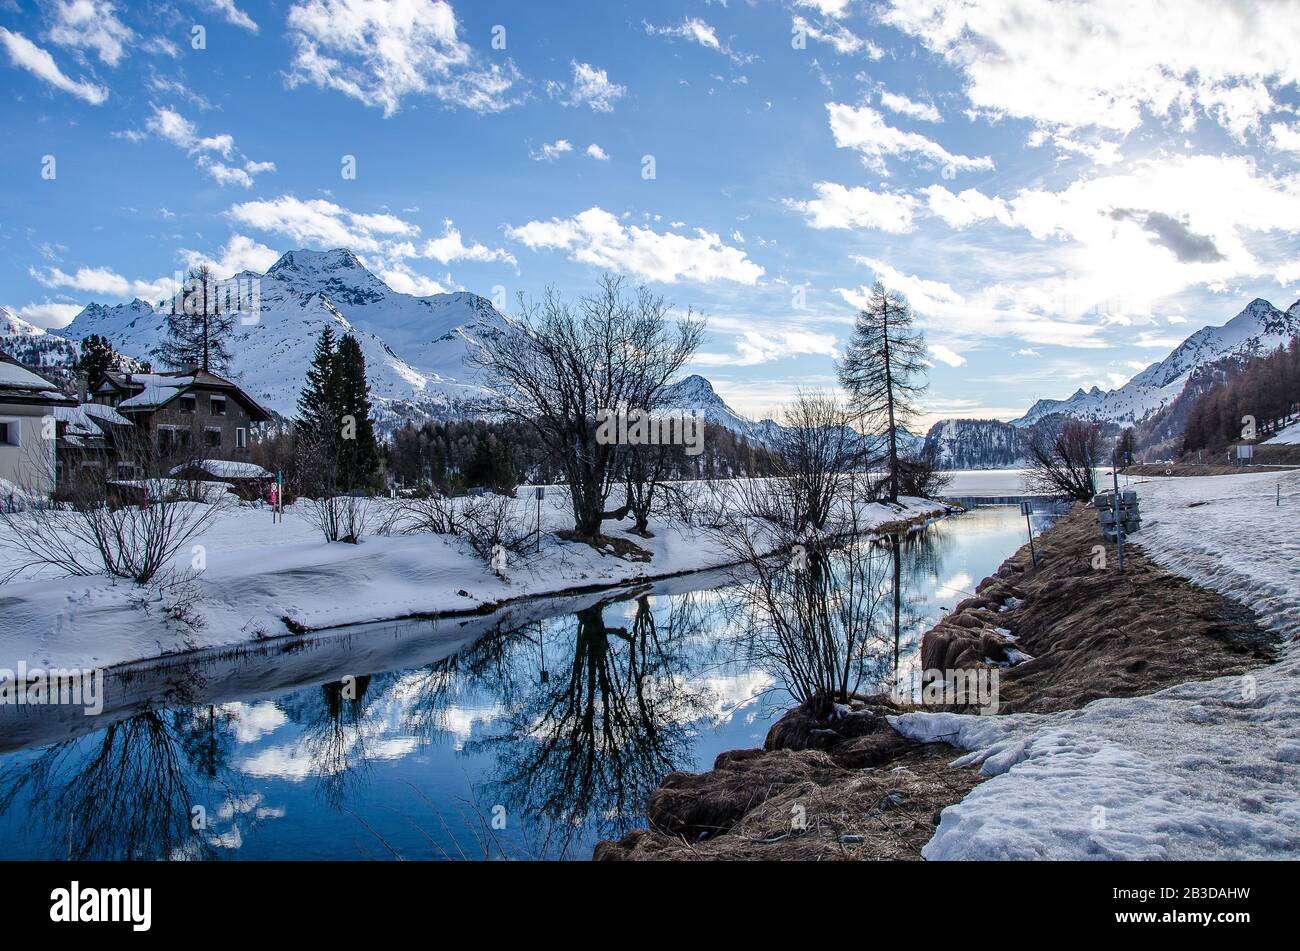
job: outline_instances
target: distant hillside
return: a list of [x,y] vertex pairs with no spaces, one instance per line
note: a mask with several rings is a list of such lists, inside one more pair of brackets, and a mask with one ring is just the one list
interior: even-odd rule
[[932,452],[940,467],[944,469],[985,469],[1018,467],[1025,462],[1025,432],[1013,425],[996,420],[954,419],[940,421],[932,426],[925,438],[925,452]]

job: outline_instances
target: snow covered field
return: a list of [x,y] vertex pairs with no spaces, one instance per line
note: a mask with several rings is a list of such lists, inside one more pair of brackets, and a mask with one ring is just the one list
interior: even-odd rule
[[[542,552],[531,556],[511,556],[502,579],[460,539],[436,534],[365,536],[360,544],[325,543],[317,530],[290,510],[277,525],[268,509],[242,506],[223,514],[195,541],[205,562],[192,608],[202,621],[196,631],[165,615],[165,602],[139,586],[106,577],[41,577],[28,574],[0,586],[0,669],[16,670],[19,660],[34,668],[96,668],[190,649],[229,646],[286,633],[285,616],[306,628],[317,629],[413,615],[476,610],[485,604],[591,586],[605,586],[720,566],[729,559],[721,546],[693,530],[651,521],[652,539],[628,535],[613,522],[606,525],[607,534],[628,538],[652,553],[651,562],[636,562],[598,553],[587,545],[561,542],[546,532],[573,527],[565,490],[548,488],[542,507]],[[868,518],[874,525],[943,512],[942,505],[908,498],[897,508],[882,504],[869,505]],[[521,487],[516,504],[527,527],[534,525],[536,504],[529,489]],[[15,564],[13,553],[0,549],[0,575]],[[187,548],[176,561],[181,568],[189,567],[198,553]]]
[[[1255,608],[1264,623],[1288,639],[1280,662],[1245,675],[1181,685],[1145,697],[1096,701],[1081,710],[1055,714],[988,717],[920,713],[891,718],[902,733],[923,740],[943,739],[970,752],[955,763],[978,764],[991,779],[942,814],[940,826],[922,853],[928,859],[1243,859],[1300,857],[1300,643],[1300,471],[1197,478],[1152,479],[1137,483],[1145,518],[1140,544],[1160,565]],[[1280,482],[1281,508],[1275,504]]]

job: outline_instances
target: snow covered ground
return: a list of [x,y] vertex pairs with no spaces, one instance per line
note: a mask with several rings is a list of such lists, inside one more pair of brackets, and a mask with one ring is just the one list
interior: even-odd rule
[[[365,536],[360,544],[325,543],[317,530],[290,510],[281,523],[273,523],[270,509],[241,506],[221,515],[177,560],[179,568],[205,561],[192,606],[203,626],[195,631],[166,615],[166,601],[133,584],[104,577],[43,577],[29,572],[0,587],[0,669],[16,670],[19,660],[40,668],[96,668],[188,649],[229,646],[288,632],[284,617],[312,630],[413,615],[476,610],[485,604],[591,586],[610,585],[719,566],[729,560],[719,543],[682,526],[651,522],[654,539],[640,539],[607,522],[606,533],[627,538],[651,552],[651,562],[636,562],[601,554],[586,545],[562,542],[546,532],[573,526],[564,489],[548,488],[542,507],[542,553],[510,557],[502,579],[477,557],[464,540],[436,534]],[[908,498],[897,508],[882,504],[868,506],[871,525],[942,512],[942,505]],[[516,504],[528,528],[535,523],[536,503],[529,489],[521,487]],[[13,553],[0,549],[0,576],[16,564]]]
[[976,764],[991,778],[944,812],[938,830],[922,852],[927,859],[1243,859],[1300,857],[1300,646],[1295,640],[1300,634],[1300,472],[1153,480],[1137,483],[1145,521],[1139,543],[1161,565],[1257,609],[1264,623],[1288,639],[1280,662],[1249,674],[1181,685],[1145,697],[1096,701],[1078,712],[990,717],[919,713],[892,718],[902,733],[923,740],[943,739],[970,752],[955,763]]
[[1266,441],[1266,444],[1300,444],[1300,421],[1287,427],[1270,439]]

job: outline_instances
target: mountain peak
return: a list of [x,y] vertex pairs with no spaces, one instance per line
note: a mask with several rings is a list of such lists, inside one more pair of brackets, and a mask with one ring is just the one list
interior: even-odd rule
[[306,249],[292,250],[284,253],[267,272],[268,275],[287,276],[291,274],[316,274],[326,272],[351,271],[360,271],[374,280],[373,276],[352,251],[345,248],[336,248],[325,251]]

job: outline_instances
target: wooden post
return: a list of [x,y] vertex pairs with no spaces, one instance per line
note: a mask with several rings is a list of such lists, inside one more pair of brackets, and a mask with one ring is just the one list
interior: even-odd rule
[[1036,570],[1038,566],[1032,530],[1032,524],[1031,520],[1032,502],[1025,500],[1021,500],[1021,512],[1025,515],[1033,565]]

